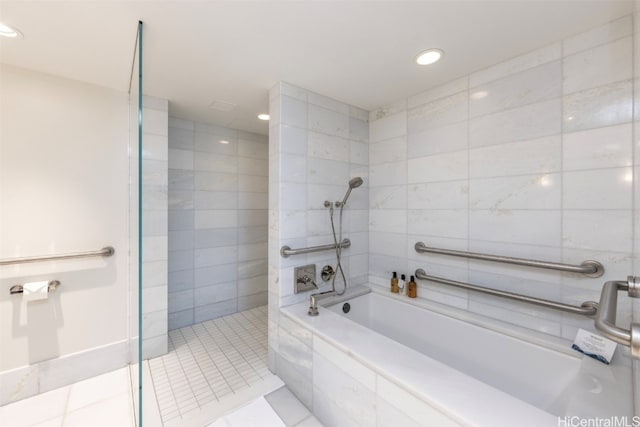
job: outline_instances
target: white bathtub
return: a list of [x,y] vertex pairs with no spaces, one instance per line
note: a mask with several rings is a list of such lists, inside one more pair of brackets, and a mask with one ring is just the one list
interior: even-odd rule
[[[395,296],[373,285],[374,292],[348,299],[351,311],[343,313],[344,301],[322,309],[318,317],[306,316],[307,303],[284,308],[282,312],[310,330],[323,346],[329,344],[348,356],[347,366],[354,362],[375,373],[374,387],[382,381],[390,381],[435,410],[434,416],[442,415],[453,424],[487,426],[516,425],[557,426],[559,417],[601,418],[626,417],[631,422],[632,408],[630,367],[617,363],[607,366],[569,350],[567,341],[551,338],[541,339],[529,334],[517,337],[523,330],[506,326],[492,328],[491,322],[459,320],[443,307]],[[353,409],[357,402],[344,406]],[[344,359],[335,366],[345,366]],[[440,425],[445,423],[436,417]],[[414,416],[414,420],[424,416]]]

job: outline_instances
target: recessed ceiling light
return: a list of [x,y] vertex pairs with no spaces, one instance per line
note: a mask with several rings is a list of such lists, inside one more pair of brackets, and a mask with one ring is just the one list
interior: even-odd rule
[[18,30],[12,27],[0,22],[0,36],[11,38],[21,38],[23,37],[22,33]]
[[227,140],[219,140],[218,142],[222,144],[229,144],[229,141]]
[[416,56],[416,63],[420,65],[427,65],[432,64],[440,60],[444,53],[442,50],[433,48],[435,49],[429,49],[424,51],[420,53]]
[[259,114],[258,117],[259,119],[264,121],[268,121],[270,118],[269,114],[267,114],[261,113],[263,114]]

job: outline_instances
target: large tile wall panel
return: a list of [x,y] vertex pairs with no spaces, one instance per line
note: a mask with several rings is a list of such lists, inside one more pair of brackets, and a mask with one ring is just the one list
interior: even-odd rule
[[[370,163],[369,260],[370,281],[387,285],[392,272],[411,274],[418,266],[435,275],[579,305],[585,300],[598,300],[601,287],[605,280],[622,279],[632,273],[637,247],[634,187],[635,148],[633,144],[633,90],[634,63],[633,21],[630,15],[598,28],[492,66],[371,112],[369,156]],[[419,296],[572,340],[578,327],[593,330],[593,320],[420,281]],[[595,279],[564,273],[415,253],[413,246],[418,240],[433,246],[578,264],[586,259],[598,259],[606,266],[605,276]],[[630,317],[630,302],[621,298],[619,310],[620,324],[626,324]]]
[[267,296],[267,218],[268,194],[266,185],[268,174],[268,144],[265,136],[169,117],[169,240],[169,330],[266,304]]
[[[330,290],[331,284],[320,280],[320,271],[324,265],[336,266],[336,252],[327,251],[282,258],[279,250],[284,244],[294,248],[329,244],[333,243],[329,210],[324,204],[325,200],[333,202],[342,200],[352,177],[363,177],[364,185],[352,191],[342,218],[343,237],[351,240],[351,247],[342,251],[342,264],[349,286],[366,283],[369,273],[369,161],[370,157],[368,113],[363,110],[283,82],[276,85],[270,93],[269,176],[268,282],[269,290],[269,368],[278,374],[307,407],[313,408],[312,395],[314,394],[312,373],[311,342],[300,343],[295,335],[281,324],[280,307],[307,300],[312,292],[295,293],[293,273],[296,266],[315,264],[317,273],[315,280],[321,291]],[[376,131],[383,135],[395,125],[389,124]],[[339,210],[335,210],[334,217],[336,231],[340,222]],[[343,282],[339,277],[335,282],[338,290],[342,290]],[[382,152],[373,156],[386,156]]]

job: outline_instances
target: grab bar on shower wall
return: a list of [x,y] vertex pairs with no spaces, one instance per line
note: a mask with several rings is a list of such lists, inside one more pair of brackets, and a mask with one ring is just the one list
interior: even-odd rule
[[419,279],[428,280],[448,285],[479,292],[510,299],[529,303],[571,313],[589,316],[596,314],[598,310],[598,303],[591,301],[584,302],[579,306],[575,306],[538,298],[495,289],[480,286],[429,275],[422,269],[415,270],[415,277]]
[[605,337],[623,345],[630,347],[631,353],[634,358],[640,358],[640,324],[632,323],[629,330],[624,329],[616,326],[617,294],[620,290],[627,291],[629,296],[635,298],[640,297],[640,278],[632,276],[628,276],[627,282],[619,281],[610,281],[605,283],[602,289],[600,301],[600,307],[594,321],[596,327]]
[[29,257],[6,259],[0,260],[0,266],[7,265],[47,261],[71,259],[80,258],[101,256],[106,257],[111,257],[115,252],[115,248],[108,246],[96,251],[92,251],[54,255],[50,255]]
[[[293,249],[288,246],[282,246],[280,253],[282,257],[287,257],[291,255],[297,255],[304,254],[321,251],[336,249],[337,245],[335,244],[331,244],[327,245],[317,246],[303,248]],[[351,243],[349,239],[344,238],[340,245],[341,248],[346,248],[350,247]]]
[[590,277],[601,277],[604,273],[604,267],[600,262],[593,260],[586,260],[580,265],[575,265],[528,259],[486,254],[429,247],[422,242],[417,242],[415,245],[416,252],[421,253],[425,252],[453,256],[504,263],[562,271],[583,274]]

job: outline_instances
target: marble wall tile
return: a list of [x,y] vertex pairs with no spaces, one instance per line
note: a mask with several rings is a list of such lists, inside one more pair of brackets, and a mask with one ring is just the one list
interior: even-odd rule
[[612,167],[631,166],[633,161],[632,156],[632,124],[623,124],[619,125],[563,134],[563,170],[577,170]]
[[429,129],[452,124],[463,121],[468,119],[469,109],[468,92],[462,92],[457,94],[449,96],[409,110],[407,120],[407,127],[408,133],[417,133]]
[[[470,210],[469,215],[469,238],[476,240],[480,240],[518,243],[556,247],[561,244],[560,232],[562,224],[561,212],[557,210],[540,211],[526,210],[509,210],[501,211],[479,210]],[[532,224],[537,225],[532,228]]]
[[550,62],[560,59],[562,56],[562,47],[561,43],[556,43],[551,45],[543,47],[533,51],[494,65],[474,73],[469,76],[469,86],[472,88],[485,83],[503,78],[509,75],[529,69]]
[[375,165],[402,161],[407,159],[407,145],[405,136],[401,136],[374,143],[369,145],[369,153],[370,165]]
[[404,110],[395,114],[389,115],[370,123],[369,133],[370,143],[382,141],[407,134],[407,114]]
[[476,179],[469,180],[469,207],[473,209],[505,210],[516,209],[561,209],[562,175],[558,173],[545,173],[541,174],[505,177]]
[[562,235],[563,245],[568,248],[574,248],[593,249],[614,252],[631,253],[632,247],[632,213],[625,210],[565,210],[563,214],[563,222]]
[[369,186],[372,187],[388,185],[405,185],[408,173],[406,161],[401,161],[399,162],[387,163],[376,165],[371,165],[369,169],[370,173],[370,179]]
[[467,180],[459,180],[455,181],[448,181],[428,183],[418,183],[408,185],[407,192],[407,207],[410,209],[462,209],[467,208],[468,204],[469,190],[469,184]]
[[426,104],[435,100],[456,94],[457,93],[466,91],[469,87],[469,80],[468,75],[464,77],[460,78],[412,96],[407,99],[407,107],[410,109],[420,105]]
[[567,172],[563,173],[563,209],[621,209],[630,210],[632,206],[632,190],[633,174],[631,168],[615,168],[584,171]]
[[419,183],[456,180],[465,179],[468,177],[468,154],[465,150],[456,152],[439,154],[408,160],[408,183]]
[[469,113],[471,117],[476,117],[560,97],[562,93],[562,65],[560,61],[554,61],[509,76],[498,80],[475,87],[469,94],[470,106]]
[[571,55],[578,52],[611,42],[618,39],[631,35],[633,32],[632,15],[627,15],[604,25],[568,38],[563,41],[563,47],[564,55]]
[[403,186],[387,186],[373,187],[370,189],[369,206],[370,209],[405,209],[407,206],[407,187],[402,185]]
[[[346,425],[375,426],[375,390],[360,382],[352,376],[353,371],[342,370],[342,367],[328,360],[314,350],[313,357],[314,413],[325,425]],[[350,367],[361,366],[361,369],[366,369],[361,364],[350,363]],[[374,376],[373,371],[370,376]]]
[[[309,104],[307,108],[308,110],[308,129],[314,131],[315,131],[344,138],[349,138],[349,116],[338,112],[315,105]],[[302,113],[296,112],[285,113],[283,110],[283,118],[288,114],[297,117],[296,115]],[[299,123],[298,126],[302,127],[306,127],[307,123]],[[295,108],[300,108],[300,111],[304,110],[303,106],[299,105]]]
[[[267,209],[268,143],[264,136],[217,126],[171,118],[172,125],[169,132],[170,157],[169,186],[170,271],[169,324],[172,329],[233,312],[241,308],[254,307],[261,302],[266,303],[266,294],[239,300],[238,281],[266,274]],[[292,130],[292,150],[306,150],[306,133],[303,134],[301,144],[296,133],[297,128],[286,128]],[[291,120],[294,125],[300,120],[306,122],[306,112]],[[297,99],[291,96],[288,108],[295,108]],[[245,266],[254,263],[263,267],[239,267],[240,263]],[[264,284],[266,292],[266,277],[263,277]],[[238,270],[244,275],[240,280]]]
[[514,175],[547,173],[558,172],[561,168],[561,136],[551,136],[532,140],[473,149],[469,151],[469,174],[471,178],[492,177]]
[[349,161],[349,143],[347,139],[336,136],[315,132],[308,132],[307,137],[308,144],[307,153],[310,157],[347,162]]
[[630,80],[632,76],[632,58],[629,54],[632,47],[632,37],[627,37],[563,58],[563,92],[567,94],[626,80]]
[[436,154],[455,151],[465,150],[468,148],[469,134],[469,123],[465,121],[446,126],[430,129],[417,133],[410,133],[407,138],[407,157],[411,159]]
[[428,236],[437,236],[455,238],[467,238],[469,230],[467,223],[467,211],[464,209],[455,209],[457,210],[448,209],[428,210],[424,209],[416,210],[411,209],[407,211],[408,213],[408,228],[407,230],[409,234],[416,234]]
[[587,129],[591,129],[631,122],[632,106],[632,81],[623,81],[574,93],[564,96],[563,101],[563,132],[574,132]]
[[471,120],[469,124],[470,138],[469,142],[471,147],[476,147],[500,144],[516,141],[527,140],[561,133],[561,110],[562,104],[559,98],[545,101],[478,117]]

